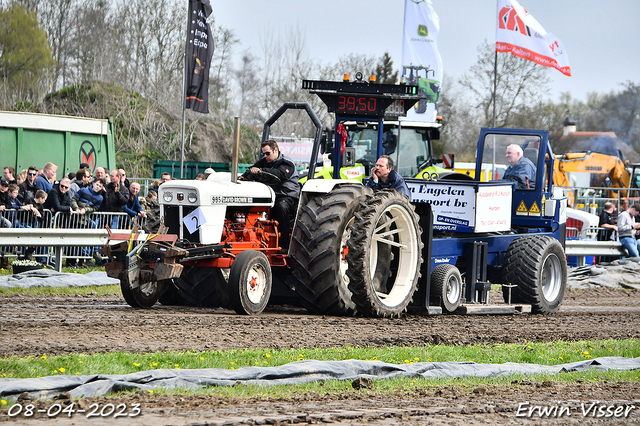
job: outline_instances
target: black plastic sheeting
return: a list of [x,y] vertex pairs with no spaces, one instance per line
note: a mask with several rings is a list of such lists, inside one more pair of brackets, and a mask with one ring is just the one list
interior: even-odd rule
[[28,271],[13,275],[0,276],[0,288],[13,288],[17,287],[21,288],[40,287],[72,287],[109,285],[120,284],[119,280],[108,277],[105,271],[95,271],[85,274],[63,273],[50,269],[41,269],[37,270]]
[[499,377],[513,375],[549,374],[594,369],[599,371],[640,369],[640,358],[603,357],[589,360],[551,366],[518,363],[484,364],[469,362],[424,362],[398,365],[374,361],[349,360],[341,361],[327,361],[305,360],[274,367],[245,367],[234,370],[224,369],[164,369],[144,371],[122,375],[102,375],[70,376],[62,375],[28,379],[18,379],[6,378],[0,379],[0,396],[4,399],[12,400],[24,392],[28,392],[32,397],[51,398],[68,391],[71,397],[85,397],[100,396],[123,390],[187,389],[194,390],[208,386],[231,386],[237,383],[269,386],[299,384],[311,382],[333,380],[354,380],[358,378],[383,379],[396,377],[425,378]]
[[627,259],[619,259],[609,263],[603,263],[596,265],[588,265],[569,269],[567,287],[572,288],[585,289],[602,287],[640,290],[640,258],[631,258]]

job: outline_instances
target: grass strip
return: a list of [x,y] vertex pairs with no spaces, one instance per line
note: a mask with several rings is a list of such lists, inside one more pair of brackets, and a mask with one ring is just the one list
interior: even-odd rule
[[0,377],[31,378],[61,374],[73,375],[108,374],[124,374],[146,370],[161,369],[190,369],[213,368],[234,369],[250,366],[277,366],[304,359],[325,360],[376,360],[393,364],[424,362],[460,362],[493,363],[498,364],[509,362],[554,365],[607,356],[616,356],[632,358],[640,357],[640,340],[636,339],[615,340],[512,344],[455,346],[431,345],[404,347],[345,347],[277,350],[267,349],[252,349],[217,351],[201,351],[137,353],[113,352],[107,353],[59,355],[41,354],[25,357],[0,357]]
[[[248,366],[276,366],[303,359],[328,360],[344,360],[348,359],[375,360],[395,364],[450,361],[455,362],[472,361],[478,363],[501,363],[510,362],[554,365],[607,356],[640,357],[640,340],[636,339],[540,343],[455,346],[433,345],[405,347],[346,347],[278,350],[256,349],[217,351],[202,351],[135,353],[118,352],[94,354],[49,355],[43,354],[25,357],[0,357],[0,378],[31,378],[56,375],[121,374],[154,369],[189,369],[216,368],[235,369]],[[385,380],[374,380],[374,388],[366,390],[382,394],[423,392],[425,388],[452,386],[472,389],[478,386],[509,385],[515,382],[548,381],[568,383],[575,382],[639,382],[640,371],[594,371],[570,372],[557,375],[545,374],[533,376],[517,375],[494,378],[429,379],[417,378],[396,378]],[[253,385],[226,387],[212,387],[196,390],[178,389],[149,391],[158,394],[188,394],[211,395],[233,398],[292,398],[309,391],[319,395],[335,395],[354,391],[349,382],[335,380],[290,386],[267,386]]]

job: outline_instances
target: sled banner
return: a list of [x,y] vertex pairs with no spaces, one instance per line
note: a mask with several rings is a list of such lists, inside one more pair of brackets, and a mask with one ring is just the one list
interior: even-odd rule
[[496,40],[496,52],[510,52],[514,55],[524,59],[532,61],[540,65],[555,68],[567,76],[572,76],[566,51],[559,39],[551,33],[547,33],[537,20],[531,15],[515,0],[498,0],[498,12]]
[[207,22],[207,17],[211,14],[212,10],[209,0],[189,0],[189,31],[187,45],[187,54],[185,66],[187,71],[186,90],[186,100],[185,107],[204,114],[209,112],[208,105],[209,71],[214,49],[214,44],[210,28]]
[[440,93],[443,70],[441,57],[437,46],[439,29],[439,18],[432,6],[431,0],[405,0],[402,63],[401,75],[405,77],[407,84],[419,85],[419,94],[426,97],[409,110],[406,117],[401,117],[402,121],[409,121],[436,122],[436,104]]

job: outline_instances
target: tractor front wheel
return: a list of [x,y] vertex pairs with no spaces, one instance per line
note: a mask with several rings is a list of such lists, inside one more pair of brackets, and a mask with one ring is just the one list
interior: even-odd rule
[[257,315],[261,313],[267,305],[271,293],[272,283],[272,277],[271,268],[268,259],[263,253],[257,251],[249,250],[240,253],[233,262],[230,270],[228,283],[229,287],[231,305],[238,314],[245,315]]

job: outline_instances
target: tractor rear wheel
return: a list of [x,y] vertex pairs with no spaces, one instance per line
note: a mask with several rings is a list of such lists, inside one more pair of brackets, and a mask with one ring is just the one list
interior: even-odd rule
[[[362,202],[359,210],[355,215],[355,222],[351,229],[351,238],[348,242],[348,253],[346,257],[348,264],[347,274],[353,301],[357,307],[358,312],[371,316],[398,316],[405,311],[417,287],[422,261],[422,250],[421,231],[418,217],[413,206],[404,195],[394,190],[383,190],[375,193]],[[390,255],[380,255],[390,249]]]
[[181,299],[188,305],[192,306],[215,307],[222,307],[227,308],[229,305],[229,297],[227,289],[227,282],[220,268],[191,266],[185,266],[180,277],[172,280],[175,288]]
[[176,288],[173,284],[173,280],[165,280],[165,290],[163,294],[159,297],[158,301],[163,305],[170,305],[177,306],[186,305],[186,303],[183,299],[178,292]]
[[441,299],[441,306],[446,313],[453,313],[459,307],[462,297],[463,286],[461,274],[456,266],[449,264],[442,264],[435,267],[431,274],[431,294]]
[[268,259],[263,253],[257,251],[249,250],[240,253],[232,263],[228,281],[231,305],[238,314],[245,315],[257,315],[261,313],[267,305],[271,293],[272,283],[272,277],[271,268]]
[[[532,313],[545,314],[553,314],[558,311],[565,295],[567,279],[567,267],[565,255],[561,245],[557,240],[549,236],[524,236],[515,239],[508,248],[503,266],[503,283],[517,285],[511,289],[511,303],[519,303],[532,304]],[[503,287],[503,299],[508,302],[509,287]]]
[[350,233],[350,227],[354,222],[354,215],[365,195],[373,193],[371,189],[359,184],[349,184],[336,187],[331,192],[314,197],[300,207],[299,215],[293,230],[289,254],[292,261],[292,270],[295,281],[295,289],[300,297],[300,302],[306,309],[315,314],[352,315],[355,310],[355,305],[351,299],[351,292],[348,287],[347,266],[345,256]]

